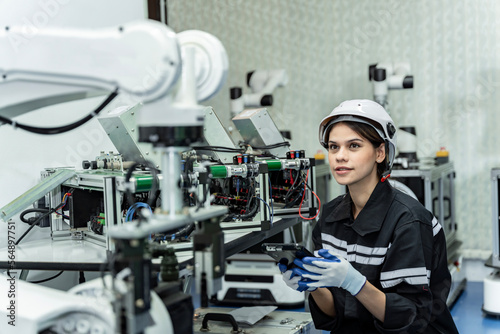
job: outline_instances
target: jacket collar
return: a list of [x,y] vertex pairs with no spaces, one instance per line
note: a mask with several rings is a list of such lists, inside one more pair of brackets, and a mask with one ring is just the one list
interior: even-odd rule
[[333,223],[338,222],[343,222],[353,228],[359,235],[363,236],[369,233],[376,232],[380,230],[384,221],[395,194],[389,182],[379,182],[372,193],[364,207],[353,222],[352,213],[352,200],[348,192],[341,201],[326,218],[325,221]]

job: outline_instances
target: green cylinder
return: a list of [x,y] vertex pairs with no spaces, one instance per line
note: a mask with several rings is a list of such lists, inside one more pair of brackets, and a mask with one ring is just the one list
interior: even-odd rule
[[212,173],[212,178],[226,178],[227,176],[227,171],[225,166],[221,165],[219,165],[209,166],[210,170],[211,175]]
[[136,192],[143,192],[148,191],[151,189],[152,185],[153,177],[149,175],[146,175],[142,176],[135,176],[136,184]]
[[280,160],[274,159],[272,160],[268,160],[264,161],[266,162],[268,166],[268,170],[271,171],[277,171],[281,170],[282,165]]

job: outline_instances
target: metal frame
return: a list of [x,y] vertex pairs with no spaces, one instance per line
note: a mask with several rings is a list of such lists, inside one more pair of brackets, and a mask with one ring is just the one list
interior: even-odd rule
[[[312,193],[310,189],[307,189],[301,210],[297,207],[293,208],[274,208],[273,212],[273,217],[290,217],[295,216],[299,214],[305,214],[309,215],[310,209],[315,207],[319,210],[318,206],[319,204],[316,198]],[[309,186],[313,191],[316,189],[316,185],[315,166],[310,166],[309,169],[310,173],[307,182]],[[268,189],[265,192],[265,201],[271,206],[269,187],[269,175],[267,172],[265,175],[265,183],[263,188]],[[274,171],[277,172],[283,172],[281,171]]]
[[[426,169],[394,169],[391,173],[391,179],[416,177],[423,179],[424,183],[424,204],[425,208],[436,215],[445,228],[447,241],[451,244],[456,240],[456,225],[455,202],[455,186],[454,181],[455,173],[453,163],[449,162],[444,164]],[[444,205],[445,181],[446,177],[449,179],[450,211],[450,226],[444,226],[445,222],[444,219],[445,209]],[[435,212],[433,203],[432,190],[432,183],[436,181],[438,197],[438,212]]]
[[493,238],[492,261],[491,266],[496,268],[500,268],[500,226],[499,202],[500,168],[493,168],[491,171],[491,180],[492,188],[491,192],[492,196],[492,228]]

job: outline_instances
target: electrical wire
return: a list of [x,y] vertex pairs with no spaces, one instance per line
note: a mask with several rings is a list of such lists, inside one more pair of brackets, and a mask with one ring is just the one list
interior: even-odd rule
[[92,231],[97,234],[102,235],[103,233],[103,224],[99,223],[98,219],[99,220],[101,220],[105,219],[105,217],[97,216],[92,216],[90,220],[90,225],[91,231]]
[[[299,179],[303,179],[300,177],[300,172],[298,172],[298,174],[294,181],[293,180],[292,185],[288,190],[285,196],[284,195],[284,200],[288,205],[287,201],[289,197],[292,190],[294,191],[300,187],[300,185],[296,183]],[[290,178],[293,179],[293,170],[290,170]]]
[[175,233],[166,235],[162,237],[157,238],[156,237],[154,241],[162,241],[171,240],[171,241],[185,237],[187,238],[195,229],[195,223],[193,222],[194,223],[190,223],[181,229],[176,232]]
[[262,147],[256,146],[252,146],[253,149],[264,150],[277,148],[282,147],[290,146],[290,143],[286,141],[284,142],[278,143],[265,146],[260,146]]
[[[67,203],[68,198],[72,195],[72,191],[74,191],[72,190],[69,192],[65,193],[62,200],[60,205],[58,207],[55,212],[57,215],[61,216],[66,219],[70,219],[70,217],[64,214],[62,210],[66,205]],[[61,210],[61,213],[60,213],[56,211]]]
[[[227,214],[223,220],[224,222],[228,222],[228,221],[240,219],[243,220],[254,217],[258,211],[259,207],[259,202],[257,201],[247,201],[247,209],[242,211],[244,211],[244,213],[237,214],[233,213]],[[257,196],[251,196],[252,199]],[[249,204],[253,204],[251,208]]]
[[[48,209],[46,212],[39,216],[34,220],[30,223],[28,219],[28,223],[30,224],[30,226],[21,236],[16,242],[15,245],[18,245],[31,230],[37,225],[46,217],[55,212],[57,213],[57,211],[63,208],[66,204],[67,199],[67,195],[70,196],[72,192],[69,192],[64,195],[65,200],[63,201],[55,208]],[[35,210],[33,209],[29,209],[20,214],[23,218],[26,212],[30,210]],[[62,217],[68,217],[66,216],[62,215],[64,216]]]
[[39,208],[31,208],[33,209],[28,209],[24,211],[20,214],[20,218],[22,222],[26,223],[31,225],[34,221],[38,219],[38,217],[31,217],[27,219],[25,217],[27,214],[32,213],[42,213],[44,214],[49,212],[49,209]]
[[131,205],[127,211],[125,219],[126,222],[131,221],[132,221],[136,210],[140,208],[147,208],[152,214],[152,210],[151,208],[148,204],[141,202],[135,202],[132,206]]
[[64,271],[60,271],[59,273],[51,277],[45,279],[34,281],[28,281],[28,283],[33,283],[37,284],[46,282],[56,278],[60,276]]
[[[153,212],[150,205],[142,202],[135,202],[127,211],[125,219],[126,222],[131,221],[132,221],[136,210],[139,209],[144,208],[148,209],[152,214]],[[139,220],[137,226],[139,226],[142,220],[142,216],[138,210],[138,212]],[[150,234],[149,236],[149,240],[153,239],[152,238]]]
[[34,221],[32,222],[30,226],[16,242],[15,245],[18,245],[23,239],[35,226],[39,224],[40,221],[44,218],[48,216],[55,211],[54,209],[50,209],[48,212],[40,216]]
[[313,217],[307,218],[302,216],[301,211],[301,209],[305,195],[307,187],[308,187],[307,182],[309,174],[309,169],[306,176],[306,177],[303,195],[302,194],[302,199],[299,208],[299,214],[302,219],[307,220],[311,220],[315,219],[318,215],[320,211],[321,207],[321,202],[319,198],[313,190],[309,187],[310,190],[314,195],[318,201],[318,209],[315,216]]
[[256,198],[260,200],[267,206],[269,213],[271,217],[270,219],[270,223],[272,226],[273,222],[273,217],[271,213],[271,209],[268,203],[261,198],[256,196]]
[[118,88],[116,88],[96,109],[86,116],[79,120],[73,123],[62,126],[56,127],[37,127],[19,123],[8,118],[0,116],[0,122],[8,124],[16,128],[20,128],[26,131],[38,134],[47,135],[59,134],[70,131],[84,124],[99,114],[118,94]]
[[248,186],[247,199],[247,203],[245,211],[249,211],[251,203],[252,203],[252,199],[255,194],[255,188],[253,183],[254,181],[252,178],[252,180]]
[[[304,177],[303,173],[299,172],[298,172],[297,176],[293,182],[292,186],[291,186],[287,192],[287,193],[284,198],[285,204],[284,208],[288,208],[292,207],[296,205],[300,202],[302,196],[302,192],[300,189],[304,181]],[[293,170],[290,171],[291,178],[293,178]],[[289,198],[292,194],[295,197],[292,197],[289,201]],[[296,194],[294,192],[298,191]]]
[[191,148],[195,150],[202,150],[218,152],[235,153],[244,153],[245,151],[244,149],[240,149],[228,147],[218,146],[192,146]]

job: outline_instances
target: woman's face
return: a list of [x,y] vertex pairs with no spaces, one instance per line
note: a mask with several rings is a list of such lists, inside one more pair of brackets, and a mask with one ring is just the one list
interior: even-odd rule
[[334,125],[329,134],[328,151],[328,156],[331,170],[334,177],[337,182],[342,185],[352,186],[359,185],[370,185],[378,182],[377,167],[377,162],[382,162],[385,157],[385,148],[382,143],[378,148],[374,148],[372,143],[351,129],[347,124],[341,122]]

